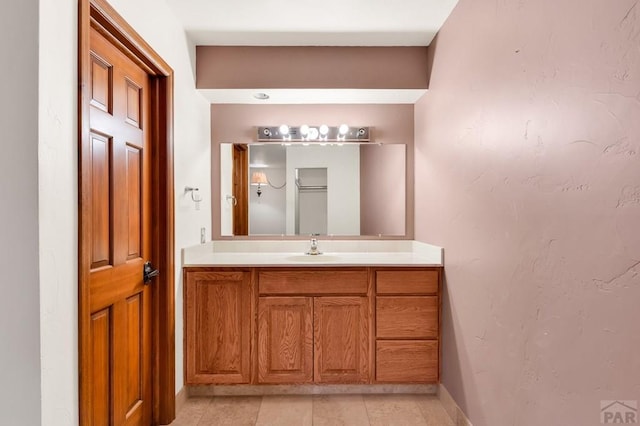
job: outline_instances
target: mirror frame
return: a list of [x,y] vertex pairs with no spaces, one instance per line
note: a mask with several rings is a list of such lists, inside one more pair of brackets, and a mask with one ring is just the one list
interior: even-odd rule
[[[300,103],[293,104],[271,103],[247,104],[230,104],[212,103],[210,110],[210,137],[202,141],[202,152],[210,158],[211,175],[207,177],[209,183],[202,183],[201,187],[208,187],[211,194],[210,226],[212,239],[269,239],[274,237],[220,237],[220,219],[221,202],[220,181],[220,143],[230,143],[249,144],[255,142],[255,126],[268,124],[279,125],[286,122],[293,126],[311,122],[335,125],[342,123],[357,123],[375,128],[375,142],[382,144],[405,144],[407,158],[405,179],[406,183],[406,234],[403,240],[414,239],[414,228],[415,182],[414,173],[416,153],[414,140],[424,138],[424,129],[415,126],[415,117],[420,107],[413,103],[322,103],[310,103],[304,99],[300,99]],[[376,237],[354,237],[348,239],[380,239]],[[282,237],[286,238],[301,239],[298,237]],[[188,203],[184,199],[184,207]]]

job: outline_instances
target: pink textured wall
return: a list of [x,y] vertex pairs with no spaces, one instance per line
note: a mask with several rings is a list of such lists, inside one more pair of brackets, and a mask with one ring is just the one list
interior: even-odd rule
[[241,46],[198,46],[196,64],[197,88],[296,88],[399,89],[428,88],[427,47],[317,47],[309,46],[299,47],[291,46],[269,47]]
[[340,104],[336,105],[324,104],[283,105],[215,104],[211,106],[212,178],[212,238],[220,238],[220,143],[228,142],[237,143],[251,143],[255,138],[255,126],[280,124],[299,125],[306,123],[310,125],[318,125],[323,123],[334,126],[343,123],[373,127],[372,134],[376,143],[387,144],[407,144],[407,164],[405,174],[407,195],[406,202],[406,239],[413,239],[414,232],[413,161],[414,126],[414,105],[408,104]]
[[640,400],[640,83],[640,6],[636,0],[461,0],[434,43],[430,90],[416,106],[416,238],[445,246],[446,276],[443,322],[443,383],[475,425],[599,425],[600,400]]

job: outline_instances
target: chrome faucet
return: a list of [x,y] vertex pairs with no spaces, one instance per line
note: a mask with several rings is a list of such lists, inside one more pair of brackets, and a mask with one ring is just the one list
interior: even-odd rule
[[305,254],[312,255],[318,255],[322,254],[318,249],[318,240],[316,237],[320,235],[318,234],[311,234],[310,237],[311,237],[310,242],[310,250]]

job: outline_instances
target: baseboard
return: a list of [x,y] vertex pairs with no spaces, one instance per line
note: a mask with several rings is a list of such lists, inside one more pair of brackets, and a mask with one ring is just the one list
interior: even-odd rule
[[177,394],[176,393],[175,400],[175,407],[176,417],[183,407],[185,403],[188,399],[189,395],[187,387],[183,386]]
[[456,426],[472,426],[472,424],[465,414],[452,397],[443,384],[439,384],[438,396],[441,403],[443,407]]
[[225,395],[242,396],[265,395],[304,395],[327,394],[391,394],[395,393],[414,394],[425,394],[436,395],[438,391],[437,385],[406,385],[369,384],[365,385],[210,385],[188,386],[188,395],[193,397],[196,396],[221,396]]

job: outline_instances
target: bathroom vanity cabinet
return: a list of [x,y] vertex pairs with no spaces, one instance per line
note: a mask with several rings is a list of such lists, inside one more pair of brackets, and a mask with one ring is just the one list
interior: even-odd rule
[[309,384],[438,383],[440,297],[441,267],[347,266],[326,266],[264,267],[249,266],[245,267],[185,267],[184,272],[185,327],[185,364],[187,384]]

